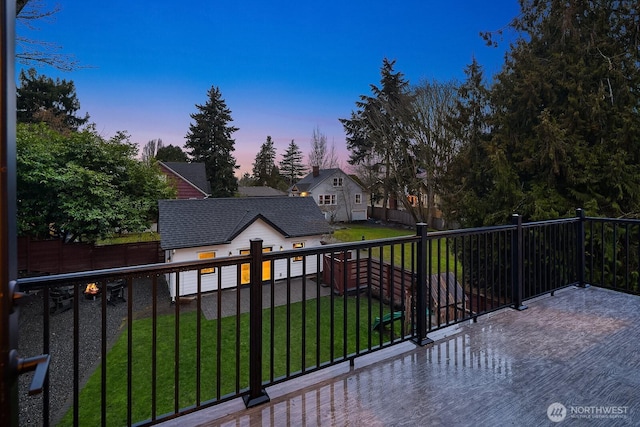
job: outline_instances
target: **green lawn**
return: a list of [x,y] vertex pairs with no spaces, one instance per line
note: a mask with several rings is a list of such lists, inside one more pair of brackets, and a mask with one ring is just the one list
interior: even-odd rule
[[[334,231],[334,237],[338,240],[345,242],[357,241],[361,241],[364,236],[364,240],[371,240],[415,235],[416,231],[407,229],[369,225],[365,224],[349,224],[344,228]],[[449,252],[447,255],[446,239],[431,240],[431,274],[439,272],[453,271],[456,265],[453,248],[449,248]],[[404,252],[404,265],[407,269],[411,267],[411,245],[393,245],[394,250],[393,261],[395,265],[403,265],[402,256]],[[391,256],[390,247],[384,247],[381,255],[378,248],[373,249],[371,255],[376,258],[382,258],[387,261],[391,261]],[[460,265],[457,270],[460,277],[462,273]]]
[[415,230],[397,228],[359,224],[349,224],[344,228],[338,229],[334,231],[334,237],[338,240],[345,242],[355,241],[366,240],[372,240],[386,238],[415,235]]
[[98,241],[97,240],[96,245],[112,245],[130,243],[135,243],[155,241],[159,241],[160,237],[159,233],[153,232],[145,232],[143,233],[131,233],[119,235],[115,235]]
[[[370,329],[375,317],[390,311],[376,299],[371,300],[372,308],[369,316],[369,301],[366,296],[344,298],[335,296],[332,303],[331,297],[323,297],[318,301],[310,300],[305,303],[306,316],[302,315],[303,303],[292,303],[288,322],[286,306],[276,307],[273,312],[275,329],[270,331],[272,311],[268,309],[263,311],[263,379],[269,380],[272,333],[273,341],[274,378],[301,371],[303,366],[308,369],[376,345],[389,340],[389,332],[381,334]],[[248,387],[249,345],[249,313],[234,317],[225,317],[219,321],[201,318],[201,401],[218,398]],[[156,382],[157,415],[172,412],[175,404],[174,396],[175,360],[179,360],[178,374],[179,382],[179,409],[196,404],[197,342],[196,312],[190,312],[180,315],[180,338],[176,356],[174,315],[158,316],[157,321]],[[134,423],[151,417],[152,369],[152,318],[134,320],[132,340],[132,417]],[[126,329],[107,355],[107,425],[126,425],[127,391],[127,332]],[[80,394],[80,425],[100,425],[100,412],[101,366],[93,374]],[[60,424],[64,426],[72,425],[72,414],[70,410]],[[400,336],[401,320],[394,323],[396,337]],[[330,328],[332,312],[334,320],[333,337]],[[290,343],[287,348],[287,323]],[[236,371],[240,373],[236,384]],[[333,340],[333,355],[330,347]]]

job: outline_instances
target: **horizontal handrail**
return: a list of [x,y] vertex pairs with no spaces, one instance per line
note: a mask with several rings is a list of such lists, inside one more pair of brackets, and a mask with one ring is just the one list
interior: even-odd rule
[[[176,272],[214,267],[221,267],[247,263],[251,262],[251,255],[236,255],[208,260],[201,260],[148,264],[58,274],[20,278],[16,281],[20,289],[26,291],[37,289],[46,284],[53,286],[74,283],[98,281],[111,278],[115,276],[138,276],[151,273],[158,274],[167,274]],[[281,259],[297,256],[307,256],[322,253],[336,253],[348,250],[358,250],[393,244],[411,243],[417,241],[417,236],[377,239],[357,242],[335,243],[312,248],[291,249],[263,253],[264,260]]]
[[550,220],[546,220],[538,221],[527,222],[522,224],[523,228],[533,228],[543,226],[551,226],[555,225],[564,224],[575,223],[579,221],[579,218],[575,218],[562,218]]
[[623,224],[627,224],[640,225],[640,219],[636,219],[614,218],[591,217],[590,217],[584,218],[588,221],[602,223]]
[[496,232],[505,231],[515,230],[517,226],[511,225],[501,225],[499,226],[478,227],[472,228],[456,229],[450,230],[429,232],[427,236],[428,239],[433,239],[447,237],[467,236],[472,235],[484,234],[488,234]]

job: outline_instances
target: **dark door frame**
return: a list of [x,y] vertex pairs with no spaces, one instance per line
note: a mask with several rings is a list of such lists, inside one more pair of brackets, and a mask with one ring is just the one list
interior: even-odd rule
[[15,365],[15,355],[12,350],[17,349],[18,337],[18,312],[14,310],[12,282],[17,279],[16,234],[16,92],[14,75],[15,71],[15,32],[16,0],[0,0],[0,176],[0,419],[9,426],[18,426],[18,371]]

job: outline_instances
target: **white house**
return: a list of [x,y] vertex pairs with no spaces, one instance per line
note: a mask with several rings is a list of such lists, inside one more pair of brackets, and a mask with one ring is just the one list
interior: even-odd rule
[[[245,198],[218,198],[195,200],[159,200],[159,230],[161,238],[161,247],[165,252],[165,262],[175,262],[212,259],[250,253],[250,240],[261,238],[264,252],[306,248],[319,246],[323,237],[332,231],[318,207],[310,198],[275,197]],[[220,274],[222,288],[237,287],[238,274],[235,265],[201,270],[201,290],[206,292],[218,289],[218,278]],[[171,297],[197,294],[197,271],[180,272],[178,281],[175,273],[167,276]],[[288,260],[277,260],[272,271],[270,262],[263,263],[263,280],[286,278]],[[302,275],[302,257],[294,257],[290,259],[292,277]],[[250,279],[249,264],[241,266],[240,284],[248,284]],[[306,263],[306,274],[316,273],[315,258]]]
[[321,209],[327,220],[334,222],[346,222],[367,220],[367,206],[368,194],[367,190],[351,177],[338,168],[326,169],[321,169],[314,167],[312,172],[293,185],[289,190],[289,196],[311,197]]

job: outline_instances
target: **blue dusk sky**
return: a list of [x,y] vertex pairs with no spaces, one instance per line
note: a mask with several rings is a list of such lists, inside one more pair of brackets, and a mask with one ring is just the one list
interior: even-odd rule
[[45,7],[59,5],[60,10],[53,19],[36,23],[37,30],[29,32],[18,24],[17,34],[61,45],[61,53],[71,54],[84,68],[68,73],[48,67],[37,68],[40,74],[74,81],[81,106],[80,114],[88,113],[102,135],[108,138],[120,130],[127,131],[132,141],[142,146],[149,140],[160,138],[164,144],[183,145],[196,104],[205,104],[207,89],[218,86],[239,130],[233,134],[239,173],[250,172],[256,154],[268,135],[275,141],[278,162],[291,140],[295,140],[307,159],[313,129],[317,126],[339,153],[341,165],[348,168],[344,131],[338,119],[349,117],[360,95],[370,95],[370,84],[379,85],[382,58],[396,59],[395,70],[403,73],[410,83],[417,84],[422,80],[464,80],[464,68],[475,56],[489,78],[501,69],[508,40],[496,48],[487,47],[478,33],[502,29],[519,11],[518,0],[471,1],[403,0],[243,1],[121,1],[40,0]]

